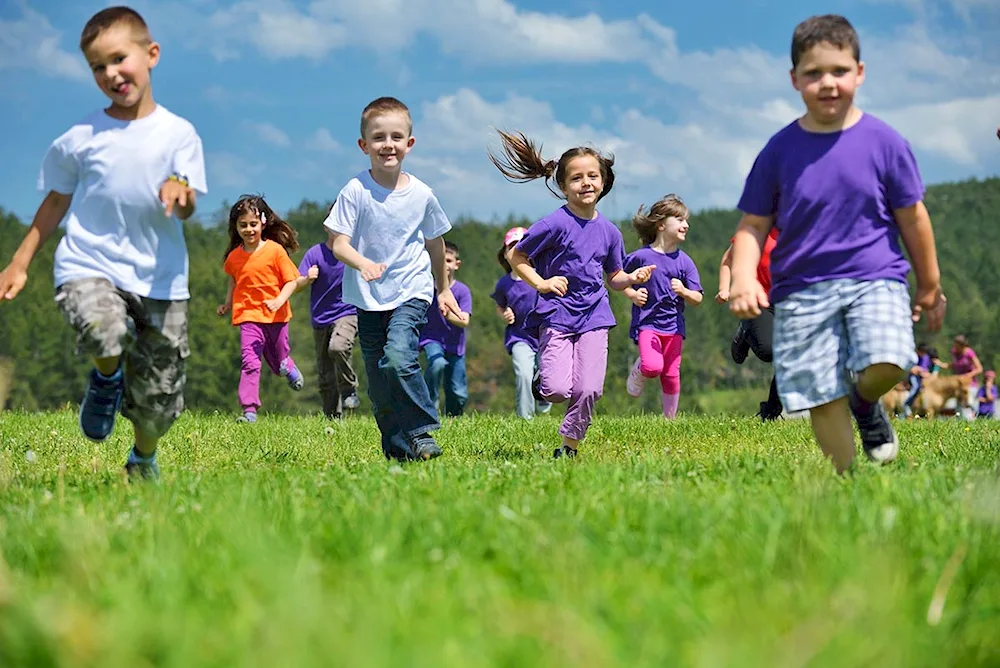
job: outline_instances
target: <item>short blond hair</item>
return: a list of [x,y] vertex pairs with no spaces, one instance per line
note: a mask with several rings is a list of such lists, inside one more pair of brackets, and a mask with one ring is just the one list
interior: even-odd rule
[[408,123],[408,132],[412,134],[412,119],[410,115],[408,107],[401,101],[393,97],[380,97],[369,103],[362,112],[360,126],[361,138],[365,138],[368,126],[372,118],[391,113],[402,113],[406,115]]

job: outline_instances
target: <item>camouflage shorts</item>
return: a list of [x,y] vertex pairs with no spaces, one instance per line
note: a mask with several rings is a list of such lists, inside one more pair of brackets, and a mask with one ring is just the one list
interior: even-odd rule
[[88,278],[68,282],[56,287],[55,300],[66,319],[77,333],[78,353],[90,355],[96,359],[122,356],[125,386],[122,414],[150,436],[157,437],[165,433],[184,409],[183,391],[186,380],[185,359],[189,356],[187,310],[187,301],[170,301],[149,299],[118,289],[107,279]]

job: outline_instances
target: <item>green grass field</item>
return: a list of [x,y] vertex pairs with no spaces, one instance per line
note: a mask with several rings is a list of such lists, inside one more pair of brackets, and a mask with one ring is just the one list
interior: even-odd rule
[[381,459],[374,421],[361,417],[329,429],[321,419],[266,416],[255,426],[238,428],[231,416],[185,414],[161,444],[159,485],[127,485],[119,475],[131,433],[124,419],[109,442],[95,446],[79,435],[74,412],[0,415],[0,666],[660,666],[995,666],[1000,664],[1000,492],[997,423],[915,422],[900,425],[901,461],[882,469],[863,462],[852,476],[839,479],[821,457],[804,419],[763,426],[749,418],[597,418],[577,461],[552,461],[557,419],[524,423],[507,416],[473,416],[451,421],[437,434],[446,454],[438,460],[399,467]]

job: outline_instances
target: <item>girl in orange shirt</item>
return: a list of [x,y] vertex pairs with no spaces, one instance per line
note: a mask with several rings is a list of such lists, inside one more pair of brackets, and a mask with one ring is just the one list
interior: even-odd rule
[[225,255],[224,270],[230,276],[226,302],[218,307],[217,314],[221,316],[232,310],[232,324],[240,327],[242,359],[238,396],[243,412],[236,422],[255,423],[260,405],[259,388],[262,357],[274,374],[286,377],[291,388],[297,392],[303,388],[303,377],[291,357],[288,333],[288,323],[292,315],[288,299],[292,294],[313,282],[318,275],[318,267],[313,265],[303,277],[287,253],[298,250],[297,233],[267,205],[262,197],[246,195],[240,198],[231,209],[229,217],[230,243]]

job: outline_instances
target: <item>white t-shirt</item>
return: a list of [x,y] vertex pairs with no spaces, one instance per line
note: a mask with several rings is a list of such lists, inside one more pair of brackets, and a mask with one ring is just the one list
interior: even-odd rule
[[181,220],[167,217],[158,196],[161,186],[173,172],[187,178],[191,188],[204,195],[207,191],[202,143],[192,124],[159,105],[150,115],[132,122],[113,119],[102,110],[91,114],[53,142],[44,159],[37,184],[40,191],[74,195],[64,223],[65,233],[56,250],[54,270],[55,286],[81,278],[104,277],[122,290],[144,297],[162,300],[188,300],[188,257]]
[[343,300],[367,311],[381,311],[392,310],[411,299],[418,298],[430,304],[435,293],[430,257],[425,248],[425,240],[440,237],[451,229],[451,224],[431,189],[412,175],[408,174],[408,184],[400,190],[389,190],[377,184],[366,170],[349,181],[339,194],[329,215],[324,224],[330,231],[347,235],[351,240],[351,245],[363,256],[374,263],[384,263],[388,266],[379,280],[368,282],[362,278],[360,272],[350,267],[345,267],[343,282]]

